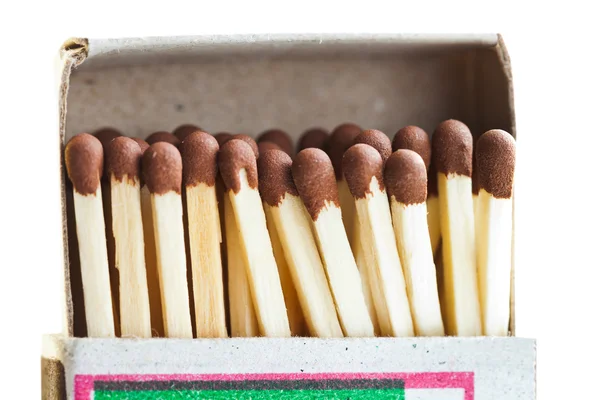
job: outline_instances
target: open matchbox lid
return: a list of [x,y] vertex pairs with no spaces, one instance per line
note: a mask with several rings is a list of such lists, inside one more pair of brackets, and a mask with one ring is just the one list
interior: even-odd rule
[[[402,125],[419,125],[429,132],[440,122],[451,117],[463,121],[477,134],[496,127],[516,135],[510,60],[499,34],[457,35],[258,35],[104,39],[70,39],[60,51],[60,138],[62,155],[66,141],[77,133],[112,125],[131,136],[143,137],[156,130],[171,130],[183,123],[198,123],[209,132],[231,131],[255,134],[269,127],[281,127],[295,137],[311,126],[330,128],[349,120],[393,135]],[[267,338],[197,339],[85,339],[85,322],[74,223],[69,207],[64,168],[61,162],[65,275],[65,331],[61,334],[43,337],[42,399],[100,400],[105,399],[213,399],[433,399],[440,400],[535,399],[535,340],[515,337],[322,339],[312,338],[271,339]],[[513,284],[510,331],[515,333]]]

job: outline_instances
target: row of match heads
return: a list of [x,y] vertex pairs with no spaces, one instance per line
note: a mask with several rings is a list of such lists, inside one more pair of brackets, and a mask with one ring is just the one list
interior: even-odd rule
[[[477,154],[473,150],[473,135],[465,124],[456,120],[445,120],[435,129],[431,140],[424,130],[415,126],[408,126],[399,130],[391,141],[383,132],[373,129],[364,130],[357,125],[349,123],[341,124],[330,133],[318,128],[308,130],[300,138],[297,148],[300,152],[294,156],[292,139],[287,133],[278,129],[267,130],[255,140],[248,135],[223,133],[211,135],[192,125],[182,125],[173,132],[155,132],[145,140],[137,138],[127,138],[114,129],[102,129],[93,135],[79,134],[72,138],[66,149],[67,171],[76,191],[84,195],[95,193],[101,176],[113,175],[119,180],[137,177],[147,184],[150,192],[161,194],[172,190],[179,193],[182,186],[192,186],[202,183],[213,186],[219,169],[227,189],[239,190],[239,168],[246,168],[250,185],[256,188],[261,181],[261,193],[267,202],[276,202],[287,192],[294,192],[294,182],[303,196],[314,199],[315,207],[308,207],[310,214],[317,213],[316,207],[326,201],[335,201],[335,180],[346,179],[353,195],[359,198],[366,196],[373,176],[401,203],[410,204],[424,202],[429,191],[433,196],[437,193],[436,173],[464,175],[473,178],[473,192],[477,193],[481,187],[499,199],[512,197],[512,173],[502,173],[514,170],[515,144],[512,136],[501,130],[488,131],[477,140]],[[294,181],[277,182],[269,172],[279,165],[290,164],[294,157]],[[263,158],[270,150],[281,150]]]

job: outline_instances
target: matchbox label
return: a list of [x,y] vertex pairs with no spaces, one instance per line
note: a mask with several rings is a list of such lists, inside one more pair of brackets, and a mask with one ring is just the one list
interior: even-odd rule
[[439,372],[437,373],[354,373],[250,374],[158,375],[76,375],[74,383],[74,400],[147,400],[151,399],[170,400],[180,399],[193,400],[216,400],[227,399],[250,400],[274,400],[278,399],[293,400],[365,400],[370,399],[393,400],[474,400],[474,372]]

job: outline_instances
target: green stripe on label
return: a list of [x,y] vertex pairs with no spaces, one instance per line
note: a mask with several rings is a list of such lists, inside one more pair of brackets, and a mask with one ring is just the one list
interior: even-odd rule
[[244,400],[315,400],[405,400],[405,391],[401,388],[393,389],[357,389],[335,390],[222,390],[212,391],[208,390],[200,391],[193,390],[173,391],[94,391],[94,400],[209,400],[227,400],[231,399]]

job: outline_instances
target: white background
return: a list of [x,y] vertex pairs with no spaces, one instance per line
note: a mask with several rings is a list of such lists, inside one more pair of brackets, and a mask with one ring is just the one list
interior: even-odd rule
[[558,5],[476,1],[469,4],[451,1],[436,3],[411,1],[409,5],[391,4],[372,0],[359,2],[278,1],[270,5],[254,1],[183,4],[173,0],[154,5],[141,1],[105,1],[100,2],[42,1],[2,6],[0,21],[2,39],[0,135],[3,139],[0,158],[0,351],[0,398],[39,399],[39,367],[41,334],[62,330],[60,269],[62,265],[58,179],[57,100],[55,94],[54,58],[62,41],[70,36],[107,37],[215,33],[396,32],[499,32],[505,35],[514,70],[518,138],[517,221],[517,335],[538,338],[538,399],[598,398],[600,289],[598,252],[600,248],[599,173],[600,99],[597,18],[591,7],[577,1],[562,2]]

